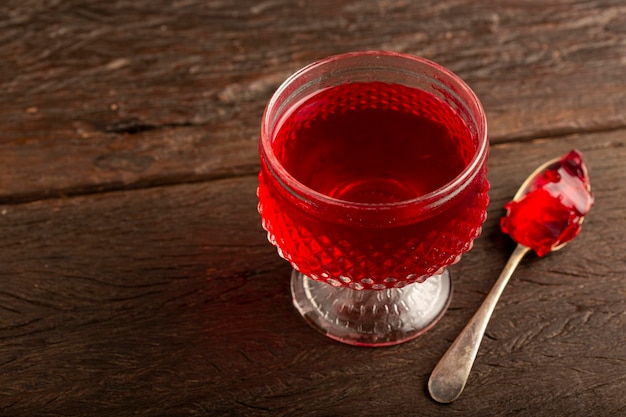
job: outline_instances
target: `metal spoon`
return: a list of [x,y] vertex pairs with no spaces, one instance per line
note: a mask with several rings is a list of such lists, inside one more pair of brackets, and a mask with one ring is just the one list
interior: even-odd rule
[[[433,399],[441,403],[450,403],[459,397],[465,386],[489,320],[498,301],[513,272],[530,248],[519,243],[510,257],[501,274],[481,305],[433,370],[428,383],[428,389]],[[527,193],[537,177],[547,169],[559,168],[562,158],[556,158],[545,163],[535,170],[525,181],[512,199],[518,201]],[[566,242],[552,248],[552,252],[562,248],[568,243]]]

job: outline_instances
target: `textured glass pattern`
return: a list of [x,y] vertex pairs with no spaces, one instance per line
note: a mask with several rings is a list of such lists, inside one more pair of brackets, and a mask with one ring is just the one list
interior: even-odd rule
[[[267,233],[268,239],[278,250],[279,255],[289,261],[295,269],[314,279],[325,281],[334,286],[342,286],[354,289],[371,289],[398,288],[412,282],[421,282],[431,275],[438,273],[443,268],[458,261],[461,255],[471,249],[473,241],[481,233],[481,226],[485,219],[488,202],[488,182],[483,177],[477,185],[477,192],[468,191],[466,196],[450,209],[457,212],[454,216],[446,215],[447,222],[440,222],[437,216],[427,219],[428,227],[423,224],[415,224],[416,235],[411,237],[410,226],[403,226],[402,238],[398,239],[395,228],[351,230],[345,234],[345,226],[309,215],[301,207],[291,204],[268,184],[266,176],[262,172],[259,177],[260,185],[258,191],[260,201],[258,209],[262,217],[262,224]],[[345,236],[356,236],[349,242]]]

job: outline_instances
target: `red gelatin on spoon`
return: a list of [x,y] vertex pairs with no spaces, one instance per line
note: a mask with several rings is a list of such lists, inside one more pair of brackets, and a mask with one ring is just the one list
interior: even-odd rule
[[580,232],[582,219],[592,206],[594,199],[590,189],[588,174],[580,152],[573,150],[562,158],[559,164],[554,164],[535,179],[533,183],[529,184],[526,195],[505,205],[507,212],[506,216],[502,218],[500,223],[502,231],[510,235],[513,240],[534,250],[538,256],[544,256],[554,248],[573,239]]

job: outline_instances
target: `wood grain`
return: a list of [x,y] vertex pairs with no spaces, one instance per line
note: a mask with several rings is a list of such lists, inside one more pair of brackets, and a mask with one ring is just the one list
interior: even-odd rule
[[[0,6],[0,415],[15,416],[353,416],[556,416],[617,416],[626,414],[626,280],[624,201],[626,197],[626,7],[621,0],[427,1],[322,0],[313,2],[255,1],[6,0]],[[364,49],[387,49],[425,56],[451,68],[470,84],[486,106],[492,142],[490,160],[491,202],[483,234],[463,260],[452,268],[456,291],[449,312],[435,328],[413,342],[385,349],[358,349],[331,341],[306,326],[290,304],[288,267],[266,240],[256,211],[257,133],[263,108],[276,87],[293,71],[314,60],[336,53]],[[579,236],[565,249],[541,259],[530,255],[516,271],[495,312],[465,392],[457,402],[444,407],[429,400],[425,385],[431,370],[485,296],[514,245],[498,228],[503,206],[537,164],[578,147],[588,164],[596,202]]]
[[273,91],[290,73],[316,59],[350,50],[383,49],[407,52],[435,60],[458,73],[473,87],[487,108],[492,143],[596,131],[607,131],[625,128],[626,5],[619,1],[484,2],[462,1],[393,2],[383,1],[252,2],[186,1],[182,2],[73,0],[65,2],[5,2],[0,7],[2,19],[0,89],[0,167],[0,202],[19,202],[68,195],[197,181],[257,171],[256,138],[262,111]]
[[[626,308],[622,232],[615,225],[621,218],[626,189],[614,185],[626,183],[624,138],[620,133],[581,135],[542,142],[494,145],[490,164],[493,199],[485,229],[472,251],[454,269],[455,295],[449,312],[433,330],[413,342],[386,349],[363,349],[340,345],[312,331],[290,305],[288,286],[289,269],[265,239],[256,211],[255,176],[1,206],[0,290],[0,410],[7,415],[354,415],[377,416],[393,410],[395,415],[489,415],[494,409],[521,416],[554,415],[619,415],[626,405],[622,392],[626,389],[626,350],[623,344]],[[513,195],[524,173],[532,171],[539,160],[566,152],[572,145],[582,150],[588,162],[597,201],[579,237],[564,250],[541,259],[531,256],[520,266],[497,308],[464,395],[449,407],[436,404],[427,397],[424,385],[433,366],[482,299],[509,255],[512,243],[499,233],[497,224],[504,202]]]

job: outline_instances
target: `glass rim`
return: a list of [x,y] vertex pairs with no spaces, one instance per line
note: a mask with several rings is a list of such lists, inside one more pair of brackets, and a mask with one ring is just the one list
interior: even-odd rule
[[[477,173],[487,157],[489,146],[486,115],[483,107],[477,96],[465,81],[448,69],[428,59],[414,55],[389,51],[371,50],[344,53],[330,56],[311,63],[301,68],[286,79],[273,94],[264,111],[262,118],[259,145],[261,152],[261,157],[267,160],[266,166],[272,176],[292,195],[298,199],[309,203],[329,205],[357,211],[384,210],[393,210],[413,206],[422,206],[427,207],[440,205],[452,199],[461,192],[464,184],[468,184]],[[465,106],[476,108],[477,112],[470,110],[475,119],[478,145],[476,151],[469,162],[457,176],[447,183],[433,191],[411,199],[388,203],[367,203],[350,201],[328,196],[298,181],[283,165],[274,152],[272,145],[273,133],[271,123],[272,111],[279,108],[281,104],[278,100],[287,88],[302,77],[321,67],[337,62],[362,57],[368,57],[372,58],[385,57],[402,60],[429,67],[453,82],[463,96],[462,101]],[[388,70],[394,68],[387,66]]]

